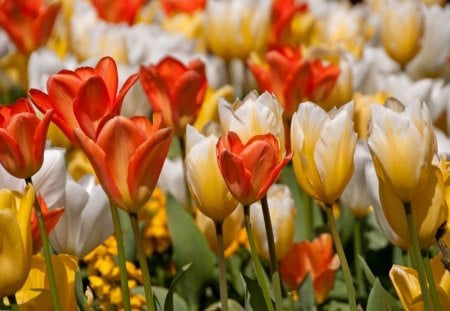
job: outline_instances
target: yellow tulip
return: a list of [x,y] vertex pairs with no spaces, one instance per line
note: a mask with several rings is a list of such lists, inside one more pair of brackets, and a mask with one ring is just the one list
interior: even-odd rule
[[[389,276],[400,299],[405,309],[405,310],[418,311],[424,310],[424,306],[419,281],[417,271],[411,268],[401,266],[397,265],[393,265],[390,271]],[[441,254],[431,260],[431,268],[434,280],[435,281],[440,304],[443,307],[450,305],[450,272],[444,268],[441,262]]]
[[425,183],[431,162],[436,150],[436,143],[429,110],[425,104],[417,101],[405,107],[394,98],[388,98],[384,106],[372,105],[372,111],[371,130],[368,136],[368,145],[373,157],[375,167],[379,180],[387,187],[403,202],[409,202],[415,193],[421,189]]
[[30,271],[32,252],[31,225],[31,212],[34,202],[35,194],[32,186],[27,186],[23,194],[4,189],[0,189],[0,265],[1,269],[0,286],[0,297],[14,295],[22,286],[25,282]]
[[293,153],[293,162],[295,174],[300,185],[309,195],[325,204],[332,204],[340,197],[351,177],[354,169],[353,156],[356,144],[356,134],[353,129],[353,103],[344,104],[341,108],[332,110],[328,113],[318,106],[310,102],[301,103],[292,119],[291,130],[291,146]]
[[185,161],[187,182],[194,201],[200,211],[217,223],[222,223],[228,215],[230,215],[236,208],[238,203],[230,193],[219,169],[216,156],[216,146],[218,141],[218,137],[214,135],[206,137],[201,134],[194,128],[188,125],[186,132],[186,156]]
[[424,29],[424,16],[419,2],[407,0],[395,1],[390,0],[386,2],[381,11],[381,38],[383,46],[387,53],[402,66],[406,65],[417,53],[420,49],[422,36]]
[[367,136],[369,128],[369,123],[371,115],[371,106],[374,104],[383,105],[387,97],[384,93],[380,92],[371,95],[364,95],[360,93],[356,93],[353,95],[354,105],[354,118],[355,130],[358,135],[358,139],[365,139]]

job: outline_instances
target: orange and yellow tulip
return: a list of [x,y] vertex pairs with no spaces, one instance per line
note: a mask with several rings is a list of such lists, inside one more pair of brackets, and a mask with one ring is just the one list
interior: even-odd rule
[[206,5],[206,0],[161,0],[162,8],[163,8],[166,15],[171,16],[177,13],[183,12],[184,13],[192,14],[196,12],[204,9]]
[[58,1],[48,4],[41,0],[4,0],[0,2],[0,26],[7,32],[19,51],[25,54],[29,54],[47,41],[50,35],[61,5]]
[[191,62],[186,66],[176,59],[170,56],[165,58],[155,65],[141,66],[140,73],[140,79],[145,92],[154,111],[161,112],[165,125],[173,127],[175,135],[184,136],[186,125],[191,124],[196,120],[203,102],[204,97],[207,87],[207,82],[204,63],[198,59]]
[[248,205],[263,198],[266,194],[269,188],[279,175],[281,171],[291,158],[291,154],[281,158],[279,142],[272,134],[258,135],[254,136],[244,145],[237,134],[234,132],[230,132],[226,135],[222,136],[217,144],[217,158],[220,170],[229,189],[232,194],[238,201],[244,205]]
[[309,272],[314,286],[316,299],[318,305],[324,302],[329,292],[333,287],[335,272],[339,268],[340,262],[338,257],[333,250],[333,241],[330,234],[326,233],[316,238],[312,241],[304,241],[299,243],[295,243],[288,253],[280,263],[280,274],[282,279],[290,288],[294,289],[298,288]]
[[15,177],[24,179],[30,177],[36,173],[42,165],[47,132],[53,113],[52,109],[48,109],[42,120],[39,119],[34,111],[32,106],[27,99],[21,98],[12,105],[8,105],[0,106],[0,162],[7,171]]
[[91,2],[96,10],[99,17],[108,22],[114,23],[118,23],[125,22],[131,25],[135,21],[137,14],[144,2],[144,0],[92,0]]
[[160,114],[154,114],[153,125],[146,117],[134,117],[130,119],[121,116],[117,116],[109,120],[101,129],[96,140],[91,139],[80,129],[75,129],[75,135],[81,147],[88,157],[104,190],[118,206],[130,213],[137,213],[150,198],[155,187],[170,146],[172,138],[172,128],[160,128],[162,120]]
[[53,120],[73,144],[79,145],[74,135],[74,129],[79,128],[90,138],[95,139],[101,127],[110,119],[116,115],[120,114],[123,99],[127,92],[138,79],[138,74],[131,75],[126,81],[117,95],[118,83],[118,75],[116,63],[111,57],[104,57],[97,64],[95,68],[91,67],[80,67],[74,71],[64,70],[50,77],[47,83],[47,88],[48,94],[36,89],[29,90],[29,96],[38,109],[44,113],[53,108],[54,112]]

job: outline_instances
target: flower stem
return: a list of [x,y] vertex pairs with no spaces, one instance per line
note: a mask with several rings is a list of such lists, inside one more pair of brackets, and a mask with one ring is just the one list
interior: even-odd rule
[[17,303],[17,301],[15,295],[11,295],[9,296],[8,297],[9,303],[12,311],[19,311],[19,307]]
[[[60,311],[61,307],[58,294],[53,267],[51,255],[50,243],[46,231],[44,219],[42,213],[41,207],[37,198],[35,195],[34,206],[35,212],[38,223],[38,226],[43,246],[43,252],[46,269],[46,273],[48,280],[50,288],[53,306],[55,311]],[[32,181],[31,177],[25,179],[25,182],[32,185]]]
[[250,219],[250,209],[248,205],[244,205],[244,219],[247,235],[249,241],[250,247],[250,252],[256,275],[257,281],[262,291],[263,295],[268,311],[274,311],[272,301],[269,295],[268,289],[263,273],[263,268],[260,261],[256,251],[256,244],[255,244],[253,232],[251,228]]
[[441,311],[441,307],[435,280],[431,269],[430,262],[429,258],[426,252],[422,252],[422,257],[424,265],[425,271],[427,277],[431,295],[435,310],[437,311]]
[[144,251],[143,243],[139,227],[137,214],[133,213],[130,213],[130,216],[133,232],[136,245],[138,258],[143,277],[144,289],[146,300],[147,310],[151,311],[155,311],[154,304],[153,293],[152,291],[150,274],[149,271],[146,257]]
[[367,293],[366,286],[363,274],[363,269],[362,264],[360,260],[358,260],[358,254],[363,258],[362,245],[362,236],[361,227],[362,219],[358,217],[355,219],[354,234],[354,257],[355,271],[357,284],[358,294],[362,297],[366,297]]
[[345,254],[341,240],[339,234],[333,212],[332,204],[328,205],[328,203],[325,208],[328,223],[340,261],[342,269],[347,290],[348,299],[350,306],[350,311],[356,311],[357,309],[355,291],[353,284],[352,276],[350,270]]
[[280,277],[278,269],[278,263],[275,246],[272,226],[267,198],[265,195],[261,200],[261,204],[262,208],[266,232],[270,259],[270,265],[272,276],[272,282],[274,287],[275,299],[276,310],[279,311],[283,310],[282,301],[281,284]]
[[217,252],[219,272],[220,297],[222,307],[221,311],[228,311],[228,293],[227,289],[226,270],[226,263],[224,254],[223,231],[223,223],[216,223],[215,226],[216,230],[217,242]]
[[114,229],[114,233],[116,241],[118,254],[118,261],[120,273],[120,278],[122,294],[122,298],[123,306],[125,311],[131,311],[130,295],[128,286],[128,282],[126,266],[125,250],[124,248],[123,235],[117,206],[111,201],[110,205],[113,221]]
[[420,248],[417,234],[414,223],[411,206],[411,202],[404,202],[404,208],[406,216],[410,238],[412,246],[411,251],[412,251],[413,267],[417,270],[419,277],[419,281],[422,293],[423,300],[424,302],[425,310],[433,310],[432,305],[430,293],[428,289],[426,275],[424,265],[421,256],[420,252]]

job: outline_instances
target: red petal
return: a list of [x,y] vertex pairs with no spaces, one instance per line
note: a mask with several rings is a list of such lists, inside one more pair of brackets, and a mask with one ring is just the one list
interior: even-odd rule
[[115,61],[110,57],[103,57],[98,63],[95,69],[96,72],[101,78],[104,82],[108,91],[109,97],[112,102],[116,97],[118,86],[118,76],[117,67]]

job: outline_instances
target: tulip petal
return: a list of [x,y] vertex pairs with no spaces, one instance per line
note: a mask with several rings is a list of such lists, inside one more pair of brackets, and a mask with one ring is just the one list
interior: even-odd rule
[[122,86],[116,98],[115,105],[113,111],[115,114],[119,114],[121,109],[123,99],[129,90],[139,79],[139,73],[132,74],[134,75],[129,76],[125,82]]
[[118,85],[118,76],[117,67],[115,62],[113,58],[109,57],[103,57],[97,64],[95,68],[95,72],[100,76],[100,78],[104,83],[107,89],[108,95],[111,100],[115,98],[117,93]]
[[[24,167],[25,161],[21,152],[20,146],[14,137],[4,129],[0,127],[0,161],[5,169],[12,175],[13,175],[17,167],[22,168]],[[17,177],[22,177],[21,175]]]

